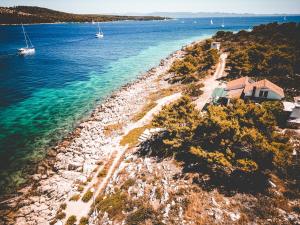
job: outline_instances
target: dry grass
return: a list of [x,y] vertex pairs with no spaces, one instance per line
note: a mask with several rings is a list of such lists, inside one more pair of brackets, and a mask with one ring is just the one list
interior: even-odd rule
[[104,168],[104,169],[99,172],[97,176],[99,178],[105,177],[107,174],[107,169]]
[[141,127],[131,130],[128,134],[124,136],[120,142],[121,147],[122,146],[126,146],[128,143],[128,147],[133,148],[131,147],[135,147],[138,143],[138,139],[143,132],[147,129],[151,128],[151,125],[148,125]]
[[211,208],[210,204],[209,199],[204,193],[191,193],[188,199],[187,207],[185,212],[185,216],[189,222],[190,220],[195,222],[195,224],[199,225],[214,224],[213,218],[207,214],[205,213],[206,209]]
[[159,91],[151,93],[149,96],[149,100],[152,101],[157,101],[157,100],[167,96],[169,96],[176,93],[177,92],[182,91],[183,85],[172,85],[171,87],[159,90]]
[[138,121],[144,117],[150,110],[154,108],[157,104],[155,101],[150,101],[149,103],[144,106],[140,112],[133,116],[132,120],[135,122]]
[[147,113],[157,105],[156,101],[164,97],[169,96],[177,92],[181,91],[183,86],[181,85],[175,85],[169,88],[162,89],[156,92],[152,92],[148,97],[148,103],[145,105],[144,106],[140,112],[133,116],[132,120],[135,122],[143,118]]
[[111,124],[104,127],[104,134],[107,138],[108,137],[112,135],[112,133],[116,132],[120,132],[123,126],[123,124],[121,123],[117,123],[115,124]]

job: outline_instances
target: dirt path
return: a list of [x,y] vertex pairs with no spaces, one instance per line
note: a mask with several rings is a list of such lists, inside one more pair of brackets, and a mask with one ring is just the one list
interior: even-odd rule
[[[103,168],[103,166],[98,168],[97,172],[95,174],[87,187],[85,187],[83,194],[90,189],[94,187],[95,191],[93,196],[88,202],[84,202],[80,199],[77,201],[66,201],[67,206],[65,212],[67,217],[62,221],[65,222],[69,216],[75,215],[79,221],[81,217],[87,217],[90,210],[93,204],[94,198],[103,192],[107,185],[110,179],[118,167],[123,158],[126,151],[127,147],[123,147],[119,145],[119,141],[132,130],[136,128],[142,127],[150,123],[154,115],[158,113],[162,108],[162,107],[175,101],[181,97],[181,93],[176,93],[174,94],[157,100],[157,105],[146,114],[143,118],[136,122],[128,125],[123,135],[118,138],[118,142],[113,145],[111,151],[108,168],[105,177],[100,180],[97,175]],[[217,66],[216,71],[213,76],[209,78],[204,81],[203,95],[196,101],[197,108],[202,109],[204,105],[208,102],[214,89],[220,85],[217,79],[223,76],[226,62],[227,54],[222,54],[220,57],[220,61]]]
[[[105,188],[107,184],[122,160],[127,148],[123,147],[117,144],[113,147],[112,151],[109,168],[105,177],[101,179],[100,184],[97,175],[103,168],[103,166],[99,168],[93,177],[89,184],[84,190],[83,194],[91,188],[95,188],[94,197],[98,196]],[[163,106],[175,101],[181,97],[181,93],[175,93],[175,94],[165,97],[161,99],[157,100],[157,105],[146,114],[143,118],[127,127],[124,134],[118,139],[121,140],[123,136],[127,135],[131,130],[136,128],[141,127],[151,122],[153,116],[161,110]],[[89,211],[93,204],[93,197],[88,202],[84,202],[80,199],[77,201],[72,201],[68,200],[66,203],[67,206],[65,212],[67,217],[62,221],[65,222],[69,216],[76,215],[78,221],[82,217],[87,217]]]
[[203,93],[195,102],[196,106],[198,110],[202,110],[204,106],[208,103],[215,88],[218,88],[216,87],[220,86],[220,82],[216,80],[226,75],[225,74],[225,70],[227,54],[226,53],[222,53],[220,57],[220,60],[218,64],[215,72],[214,75],[209,78],[205,80],[204,79],[203,85],[204,83]]

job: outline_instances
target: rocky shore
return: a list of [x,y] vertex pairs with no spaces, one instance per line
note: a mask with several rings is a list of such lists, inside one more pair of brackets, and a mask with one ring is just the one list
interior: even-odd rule
[[[150,94],[170,86],[162,77],[169,69],[173,62],[185,54],[180,50],[173,53],[167,58],[161,61],[159,66],[151,69],[132,83],[125,85],[113,94],[93,111],[90,118],[82,123],[67,137],[55,147],[49,149],[46,159],[38,165],[36,174],[32,176],[32,180],[28,186],[20,190],[18,196],[7,200],[1,203],[1,215],[0,224],[16,224],[20,225],[47,224],[54,218],[61,204],[78,192],[77,187],[78,183],[88,183],[90,175],[100,164],[109,160],[112,155],[124,150],[119,147],[120,138],[132,116],[140,111],[145,104],[145,101]],[[121,129],[113,130],[108,136],[105,132],[106,127],[111,126],[116,124],[124,124]]]

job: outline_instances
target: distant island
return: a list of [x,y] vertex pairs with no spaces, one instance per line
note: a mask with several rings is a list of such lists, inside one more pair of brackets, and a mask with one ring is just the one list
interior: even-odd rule
[[206,18],[225,17],[254,17],[273,16],[280,16],[284,17],[285,16],[299,16],[299,14],[265,14],[245,13],[235,13],[215,12],[154,12],[145,14],[141,13],[137,13],[133,12],[134,13],[128,13],[125,15],[131,16],[129,15],[140,16],[155,16],[173,18]]
[[154,16],[131,16],[109,15],[85,14],[75,14],[62,12],[40,7],[22,6],[17,6],[15,7],[0,7],[0,24],[4,25],[15,24],[21,24],[21,23],[25,24],[48,23],[73,22],[89,22],[93,21],[100,22],[114,21],[123,20],[161,20],[165,18]]

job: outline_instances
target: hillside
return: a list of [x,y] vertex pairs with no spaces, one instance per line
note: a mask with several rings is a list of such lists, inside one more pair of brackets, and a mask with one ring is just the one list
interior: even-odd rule
[[158,20],[162,19],[161,17],[151,16],[124,16],[106,15],[84,14],[74,14],[68,13],[52,10],[45,8],[25,6],[19,6],[15,7],[0,7],[0,24],[17,24],[24,23],[22,24],[43,23],[47,23],[70,22],[91,22],[92,20],[102,22],[108,21],[125,20]]
[[296,23],[286,23],[282,24],[272,23],[255,27],[252,32],[241,31],[235,34],[231,32],[220,31],[215,35],[214,39],[221,42],[225,51],[231,52],[230,53],[228,65],[229,73],[228,79],[234,79],[243,76],[248,76],[259,79],[268,79],[276,84],[281,86],[285,91],[287,99],[291,99],[300,94],[300,90],[299,86],[300,78],[299,74],[300,72],[300,43],[299,39],[300,33],[300,25]]

